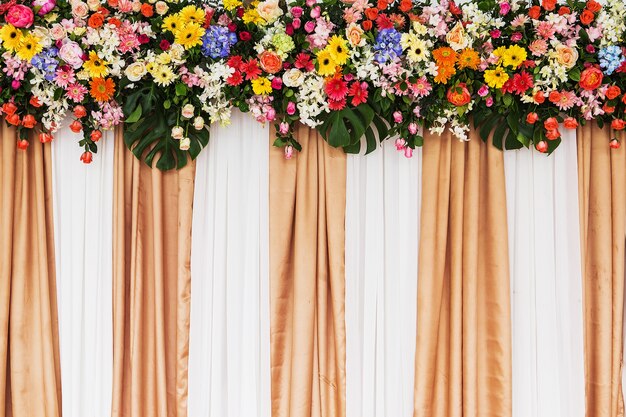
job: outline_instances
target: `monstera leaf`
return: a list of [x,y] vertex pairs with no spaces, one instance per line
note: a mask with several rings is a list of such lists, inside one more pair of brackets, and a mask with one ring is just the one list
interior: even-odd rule
[[532,141],[533,135],[533,127],[527,124],[520,117],[517,113],[511,112],[505,115],[488,111],[477,111],[474,115],[473,120],[475,128],[477,128],[480,136],[483,141],[488,141],[490,137],[494,146],[501,150],[506,149],[519,149],[525,146],[528,147]]

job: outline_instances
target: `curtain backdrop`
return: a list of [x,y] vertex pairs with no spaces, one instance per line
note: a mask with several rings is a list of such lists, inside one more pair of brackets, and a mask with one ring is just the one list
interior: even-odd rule
[[52,212],[52,185],[50,148],[42,145],[34,137],[27,151],[19,151],[16,147],[17,132],[1,123],[0,128],[0,343],[0,414],[15,417],[59,417],[61,413],[61,382],[59,358],[53,217]]
[[[282,149],[270,148],[270,285],[272,417],[345,417],[345,370],[344,269],[346,170],[346,157],[342,150],[332,148],[314,131],[300,125],[296,135],[304,151],[295,155],[293,160],[284,160]],[[274,139],[270,133],[270,146]]]
[[57,295],[59,310],[59,335],[64,417],[111,417],[112,369],[112,234],[114,133],[107,131],[98,145],[98,152],[91,164],[87,166],[78,160],[83,150],[76,145],[83,135],[74,133],[65,126],[57,133],[51,146],[53,167],[52,171],[57,288]]
[[423,151],[422,200],[420,233],[415,391],[415,417],[481,416],[490,415],[505,417],[511,415],[511,339],[509,273],[507,241],[507,226],[503,153],[490,144],[485,144],[472,130],[470,143],[459,142],[447,131],[440,137],[426,133]]
[[594,122],[578,129],[578,163],[581,231],[584,281],[586,385],[587,415],[595,417],[610,417],[623,415],[624,409],[621,385],[623,338],[624,282],[624,266],[626,222],[626,153],[623,134],[619,135],[622,140],[622,147],[618,150],[611,150],[608,145],[609,139],[616,135],[607,127],[600,129]]
[[511,304],[513,347],[513,417],[583,417],[585,413],[582,283],[579,231],[578,188],[575,179],[577,175],[576,131],[562,129],[564,142],[553,155],[547,156],[532,150],[507,151],[504,156],[507,192],[509,235],[509,253],[511,276]]
[[230,127],[213,127],[208,148],[201,154],[196,163],[191,262],[192,283],[191,292],[191,317],[189,363],[189,417],[270,417],[269,292],[269,200],[269,150],[267,143],[269,131],[250,116],[235,112]]
[[182,170],[163,172],[149,167],[137,159],[124,147],[121,127],[117,132],[114,163],[113,260],[113,392],[112,415],[116,417],[185,417],[187,413],[187,368],[189,343],[190,273],[191,226],[195,163],[191,162]]
[[415,353],[417,302],[417,274],[421,188],[421,150],[417,149],[412,159],[405,158],[403,153],[397,151],[392,140],[386,140],[380,149],[369,155],[348,155],[347,160],[346,213],[346,369],[347,417],[412,417],[415,367],[406,365],[414,363]]

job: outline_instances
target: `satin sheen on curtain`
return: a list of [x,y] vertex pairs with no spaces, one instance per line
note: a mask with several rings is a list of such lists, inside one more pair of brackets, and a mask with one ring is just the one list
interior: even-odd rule
[[620,384],[622,368],[624,291],[624,267],[626,223],[626,152],[623,133],[619,135],[623,146],[617,150],[611,150],[608,145],[609,141],[616,134],[607,127],[601,129],[593,122],[578,129],[578,153],[581,236],[582,241],[585,318],[585,355],[587,416],[600,417],[622,416],[624,412],[624,402]]
[[189,417],[270,417],[269,290],[269,149],[266,142],[270,132],[250,116],[234,111],[231,126],[212,128],[209,145],[196,161],[191,261],[192,286],[191,291],[191,316],[189,362]]
[[421,149],[417,149],[412,159],[405,158],[403,153],[397,151],[392,140],[386,140],[380,149],[369,155],[347,155],[346,214],[346,367],[347,417],[412,417],[415,367],[406,365],[414,362],[416,334],[418,249],[421,189]]
[[507,151],[504,155],[507,195],[509,234],[509,255],[511,275],[511,305],[513,344],[513,417],[584,417],[585,410],[584,355],[581,256],[579,234],[578,189],[575,179],[577,175],[576,132],[562,128],[563,142],[554,154],[547,156],[532,150]]
[[0,412],[3,416],[22,417],[59,417],[61,413],[61,380],[59,359],[54,240],[52,209],[52,185],[50,148],[39,143],[35,137],[26,151],[16,150],[16,131],[2,123],[0,127],[0,341]]
[[111,417],[112,371],[112,245],[114,132],[106,132],[98,145],[98,152],[90,166],[78,161],[83,150],[77,144],[83,134],[75,134],[65,126],[56,135],[52,145],[54,218],[57,288],[57,295],[59,310],[59,335],[64,417]]
[[[282,149],[270,147],[270,286],[272,417],[345,417],[345,383],[344,260],[345,230],[346,156],[342,150],[331,148],[315,131],[299,125],[296,135],[304,150],[294,156],[295,160],[284,160]],[[270,134],[270,146],[274,135]]]
[[114,168],[113,255],[113,389],[112,417],[185,417],[187,413],[187,368],[189,343],[191,226],[195,163],[190,161],[186,167],[178,171],[162,172],[141,162],[125,148],[122,138],[123,132],[121,128],[116,131]]
[[485,144],[473,130],[468,143],[459,142],[447,131],[441,136],[426,133],[422,157],[422,199],[420,232],[415,393],[414,417],[434,417],[511,416],[511,338],[509,272],[507,241],[507,226],[503,153],[490,144]]

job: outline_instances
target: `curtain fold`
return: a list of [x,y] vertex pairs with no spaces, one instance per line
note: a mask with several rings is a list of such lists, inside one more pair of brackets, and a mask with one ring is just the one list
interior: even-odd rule
[[[303,126],[298,126],[297,137],[304,149],[291,160],[284,160],[282,149],[270,148],[270,311],[272,394],[272,417],[341,417],[345,416],[344,244],[345,236],[346,157],[342,150],[332,148],[315,132]],[[274,134],[270,134],[270,147]]]
[[409,159],[395,149],[394,140],[386,140],[374,153],[367,155],[347,155],[346,239],[346,412],[348,417],[412,417],[415,368],[406,364],[414,362],[416,337],[418,252],[421,187],[421,148],[416,149],[413,158]]
[[422,198],[419,257],[415,397],[414,417],[434,417],[511,416],[511,333],[506,201],[502,152],[481,140],[473,130],[468,143],[459,142],[447,131],[441,136],[426,133],[423,154]]
[[52,188],[50,147],[42,145],[36,140],[32,140],[27,151],[19,151],[16,147],[16,131],[1,124],[0,131],[0,340],[0,414],[15,417],[57,417],[61,415],[61,388],[55,272],[55,262],[52,205]]
[[212,128],[210,144],[197,159],[195,181],[191,265],[192,278],[189,365],[189,417],[270,417],[269,290],[269,165],[268,130],[249,115],[234,111],[231,125],[226,128],[216,126]]
[[624,264],[626,224],[626,152],[623,133],[619,135],[623,145],[619,150],[609,149],[609,140],[616,134],[607,127],[601,129],[593,122],[578,129],[578,147],[579,185],[583,282],[585,314],[585,356],[587,415],[595,417],[612,417],[625,415],[621,388],[622,346],[622,328],[624,304]]
[[114,166],[113,341],[113,396],[112,415],[122,417],[187,417],[187,367],[189,343],[191,226],[195,163],[190,161],[186,167],[178,171],[162,172],[138,160],[126,149],[122,137],[124,131],[120,127],[117,131]]

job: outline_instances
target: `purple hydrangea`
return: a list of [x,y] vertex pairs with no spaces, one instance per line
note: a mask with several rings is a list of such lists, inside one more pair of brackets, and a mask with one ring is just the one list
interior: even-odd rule
[[224,58],[228,56],[230,52],[230,48],[237,42],[237,36],[226,27],[222,26],[210,26],[202,38],[203,44],[201,49],[204,56],[208,56],[212,58]]
[[401,39],[401,33],[393,28],[380,30],[376,38],[376,44],[374,45],[375,55],[376,62],[383,63],[394,60],[402,54]]

